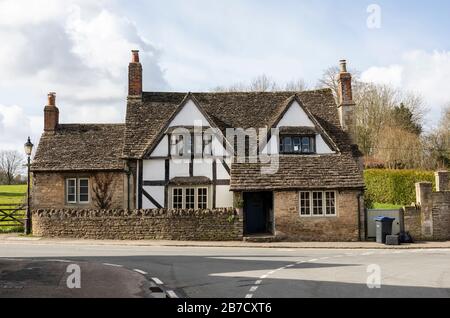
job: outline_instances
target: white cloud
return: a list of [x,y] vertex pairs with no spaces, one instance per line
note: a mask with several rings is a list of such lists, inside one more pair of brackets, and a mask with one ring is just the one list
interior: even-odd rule
[[0,79],[0,105],[19,105],[17,106],[0,106],[0,148],[10,148],[17,144],[21,145],[24,137],[37,131],[36,138],[41,134],[43,123],[43,107],[47,92],[56,91],[62,122],[123,122],[126,104],[127,68],[132,49],[141,49],[141,61],[145,66],[144,87],[148,90],[159,90],[169,87],[159,64],[159,51],[150,43],[141,37],[136,25],[110,5],[112,1],[70,0],[65,1],[55,0],[0,0],[0,37],[4,45],[0,46],[0,68],[2,72]]
[[25,142],[28,136],[31,136],[33,140],[37,140],[43,129],[43,117],[26,115],[24,109],[16,105],[10,106],[5,106],[0,104],[0,150],[15,150],[22,151],[22,146]]
[[450,70],[450,51],[440,51],[428,52],[420,50],[416,50],[405,53],[401,58],[401,61],[397,64],[384,67],[372,67],[361,74],[362,81],[373,82],[380,84],[392,84],[405,90],[422,96],[426,105],[431,110],[427,118],[431,121],[431,125],[435,124],[438,120],[444,105],[450,102],[449,86]]
[[365,82],[370,82],[383,85],[392,85],[397,87],[401,87],[402,83],[403,73],[403,67],[399,65],[392,65],[385,67],[372,67],[365,71],[361,76],[361,80]]

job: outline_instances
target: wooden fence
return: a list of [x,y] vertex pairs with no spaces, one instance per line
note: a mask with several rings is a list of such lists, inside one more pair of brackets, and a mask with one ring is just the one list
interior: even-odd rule
[[25,223],[26,205],[1,204],[0,205],[0,232],[18,232],[22,231]]

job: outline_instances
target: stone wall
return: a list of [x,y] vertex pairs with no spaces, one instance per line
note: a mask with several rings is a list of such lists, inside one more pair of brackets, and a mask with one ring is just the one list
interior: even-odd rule
[[412,237],[416,240],[422,240],[422,228],[421,209],[418,207],[413,206],[409,207],[404,207],[403,210],[404,226],[405,230],[409,232]]
[[105,239],[116,240],[176,240],[199,241],[222,241],[243,240],[243,221],[236,213],[234,209],[218,209],[205,211],[153,210],[132,211],[120,210],[103,211],[93,210],[33,210],[33,235],[41,237],[56,238]]
[[432,197],[433,205],[432,211],[433,225],[433,239],[438,240],[450,240],[450,192],[439,192],[433,193]]
[[337,216],[333,217],[300,217],[299,210],[299,193],[296,191],[289,191],[285,192],[275,192],[274,197],[275,223],[277,235],[290,241],[321,241],[325,242],[340,241],[360,241],[359,221],[360,205],[358,203],[360,191],[337,191]]
[[431,183],[423,182],[416,184],[416,207],[412,208],[409,207],[404,209],[404,213],[405,230],[409,232],[415,240],[450,240],[450,202],[449,179],[449,173],[446,171],[438,171],[436,175],[437,192],[433,192]]
[[[93,190],[95,173],[101,176],[106,174],[105,172],[81,173],[42,172],[35,172],[33,175],[32,198],[32,209],[92,209],[96,208]],[[68,178],[89,178],[90,182],[90,203],[86,204],[70,204],[66,203],[66,187],[65,180]],[[127,177],[125,173],[121,172],[108,172],[112,177],[112,183],[110,187],[112,196],[111,209],[127,209]],[[130,193],[134,192],[131,189]]]

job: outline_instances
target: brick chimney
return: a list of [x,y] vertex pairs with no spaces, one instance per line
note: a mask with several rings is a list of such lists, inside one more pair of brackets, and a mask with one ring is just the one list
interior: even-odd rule
[[56,106],[56,93],[52,92],[48,94],[48,101],[47,105],[44,109],[44,131],[47,132],[54,132],[57,128],[59,124],[59,110]]
[[346,60],[340,60],[340,72],[337,77],[338,83],[338,105],[339,113],[342,129],[345,131],[352,133],[354,128],[354,112],[355,104],[353,100],[352,83],[352,75],[348,72],[347,68],[347,64]]
[[139,55],[139,51],[137,50],[133,50],[132,53],[132,60],[130,64],[129,65],[129,87],[128,96],[133,98],[138,98],[142,97],[142,93],[143,89],[142,84],[142,66],[140,62]]

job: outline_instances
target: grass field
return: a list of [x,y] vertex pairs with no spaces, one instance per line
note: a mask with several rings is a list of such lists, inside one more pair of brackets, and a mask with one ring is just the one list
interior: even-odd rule
[[[18,206],[22,204],[26,197],[27,186],[25,185],[4,186],[0,185],[0,206],[0,210],[6,206],[8,208],[13,208]],[[20,226],[8,226],[11,222],[11,218],[6,218],[4,214],[0,213],[0,227],[0,233],[17,232],[21,232],[24,228]],[[22,211],[22,216],[24,213]],[[2,225],[7,225],[5,226],[1,226]],[[15,216],[21,216],[20,215]]]

